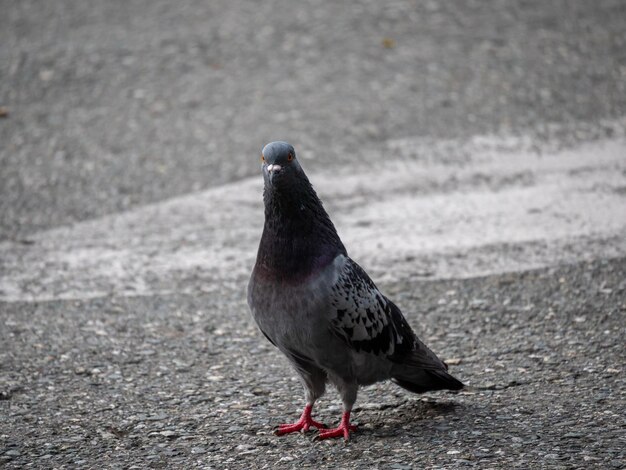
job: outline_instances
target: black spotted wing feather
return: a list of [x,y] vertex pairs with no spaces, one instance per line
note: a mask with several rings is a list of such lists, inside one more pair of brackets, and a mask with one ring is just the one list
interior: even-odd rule
[[333,287],[331,304],[334,310],[331,322],[333,332],[341,338],[355,351],[387,356],[391,359],[403,357],[414,349],[418,340],[398,308],[382,294],[362,268],[356,263],[348,258],[339,275],[337,281]]

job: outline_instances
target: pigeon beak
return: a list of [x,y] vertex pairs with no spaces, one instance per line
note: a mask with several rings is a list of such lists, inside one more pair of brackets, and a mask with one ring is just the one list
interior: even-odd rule
[[268,173],[278,172],[282,169],[281,165],[275,164],[271,164],[267,166]]

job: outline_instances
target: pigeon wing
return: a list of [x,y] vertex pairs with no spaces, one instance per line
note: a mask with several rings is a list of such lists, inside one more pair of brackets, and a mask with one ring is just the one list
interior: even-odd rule
[[408,361],[414,366],[426,369],[442,369],[443,364],[417,337],[396,305],[382,294],[364,270],[348,257],[332,288],[331,301],[332,308],[331,323],[331,330],[356,352],[363,352],[388,357],[391,361],[400,363]]

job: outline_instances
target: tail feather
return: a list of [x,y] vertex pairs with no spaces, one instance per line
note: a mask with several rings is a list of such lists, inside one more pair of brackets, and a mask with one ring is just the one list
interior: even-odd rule
[[422,342],[415,336],[415,345],[413,350],[405,356],[396,358],[394,366],[391,372],[392,381],[404,388],[415,393],[421,393],[438,390],[459,390],[464,388],[464,384],[447,372],[448,366],[445,362],[440,359]]
[[415,393],[424,393],[429,391],[444,390],[459,390],[464,388],[464,384],[444,370],[427,370],[423,369],[418,371],[412,371],[411,375],[405,374],[392,377],[392,381],[403,388]]

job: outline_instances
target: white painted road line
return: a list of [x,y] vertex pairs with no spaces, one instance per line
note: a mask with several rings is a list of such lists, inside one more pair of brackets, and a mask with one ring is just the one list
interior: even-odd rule
[[[439,163],[385,159],[385,164],[327,173],[310,173],[310,177],[330,213],[351,255],[371,272],[376,281],[392,281],[404,276],[463,277],[533,268],[575,261],[626,255],[626,140],[621,138],[586,145],[565,151],[541,155],[504,149],[506,142],[492,139],[473,146],[468,160]],[[82,299],[108,295],[127,296],[177,292],[218,292],[224,284],[242,285],[252,266],[262,227],[262,177],[255,177],[127,212],[35,234],[32,246],[7,241],[0,244],[0,301],[41,301],[59,299]]]

